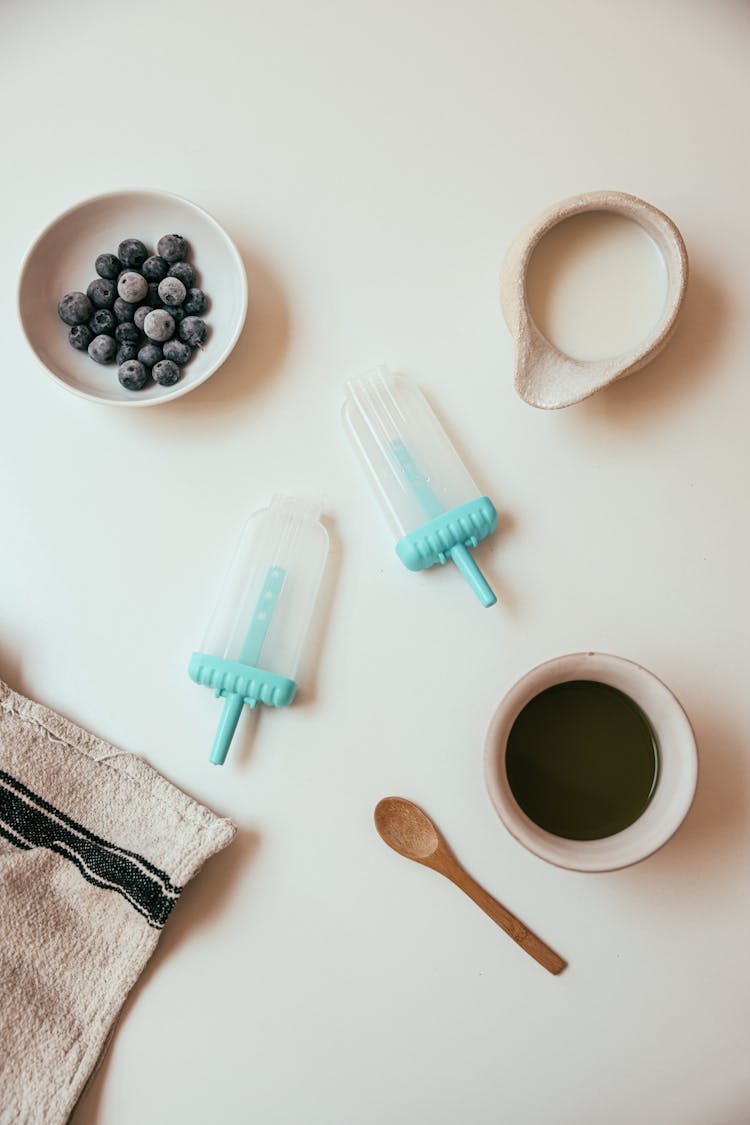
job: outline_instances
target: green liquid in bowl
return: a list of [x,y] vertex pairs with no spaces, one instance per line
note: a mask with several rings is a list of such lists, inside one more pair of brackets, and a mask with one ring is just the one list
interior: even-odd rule
[[580,680],[558,684],[541,692],[524,707],[512,725],[507,744],[505,764],[509,784],[516,802],[531,820],[553,835],[576,840],[593,840],[608,837],[629,827],[643,814],[654,792],[658,773],[658,753],[651,725],[636,704],[624,693],[601,682]]

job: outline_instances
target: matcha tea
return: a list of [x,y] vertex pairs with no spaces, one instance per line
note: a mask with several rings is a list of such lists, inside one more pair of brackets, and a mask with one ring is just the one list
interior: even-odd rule
[[513,796],[526,815],[543,829],[558,836],[576,840],[593,840],[610,836],[630,826],[644,812],[654,791],[658,770],[658,758],[654,735],[647,719],[632,700],[618,689],[595,681],[577,680],[554,685],[533,698],[520,712],[511,729],[506,750],[506,772]]

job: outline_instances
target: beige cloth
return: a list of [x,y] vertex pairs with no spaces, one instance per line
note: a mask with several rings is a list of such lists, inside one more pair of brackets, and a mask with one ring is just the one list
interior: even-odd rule
[[67,1121],[107,1042],[107,1037],[126,997],[154,949],[161,930],[182,888],[208,858],[229,843],[236,829],[171,785],[141,758],[117,750],[53,712],[17,694],[0,681],[0,1124],[5,1125],[48,1125]]

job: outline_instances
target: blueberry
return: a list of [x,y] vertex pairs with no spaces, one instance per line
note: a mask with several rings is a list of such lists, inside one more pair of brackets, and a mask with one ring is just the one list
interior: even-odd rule
[[164,344],[163,353],[165,360],[171,361],[181,367],[188,362],[192,354],[192,349],[186,344],[177,339],[171,339]]
[[175,322],[171,315],[164,309],[155,309],[146,316],[144,323],[144,333],[152,340],[162,343],[171,338],[174,333],[175,327]]
[[198,347],[202,345],[207,336],[207,327],[204,321],[196,316],[186,316],[179,325],[179,339],[185,343],[189,344],[193,347]]
[[116,354],[115,361],[118,366],[127,361],[137,359],[139,349],[137,343],[126,342],[119,345]]
[[114,336],[117,323],[114,313],[109,309],[100,308],[96,310],[89,322],[89,326],[94,336],[102,334]]
[[147,299],[147,303],[153,308],[161,307],[161,301],[158,295],[158,282],[149,282],[149,291]]
[[93,305],[99,308],[111,308],[117,294],[115,284],[112,280],[102,278],[98,278],[91,282],[87,289],[87,294]]
[[189,315],[195,315],[200,316],[205,312],[207,305],[207,298],[204,292],[199,288],[189,288],[187,294],[184,304],[185,312]]
[[177,364],[168,359],[163,359],[154,366],[152,370],[152,374],[157,383],[163,386],[171,386],[177,382],[180,376],[180,369]]
[[113,309],[116,318],[119,323],[128,322],[132,322],[138,306],[137,304],[125,301],[121,297],[117,297],[114,302]]
[[141,274],[134,271],[126,271],[120,275],[117,284],[117,291],[119,296],[126,301],[133,303],[139,303],[148,295],[148,282]]
[[179,305],[175,306],[170,306],[168,310],[170,314],[173,318],[177,326],[179,325],[186,315],[185,309],[183,305]]
[[122,269],[122,265],[119,259],[115,255],[108,253],[103,253],[96,258],[95,267],[96,273],[102,278],[110,280],[116,280]]
[[68,338],[71,345],[78,350],[87,350],[89,344],[93,338],[93,334],[90,328],[86,325],[81,324],[73,326],[69,329]]
[[65,324],[72,326],[86,323],[90,318],[93,312],[91,300],[84,294],[78,291],[74,291],[63,296],[58,305],[58,315]]
[[165,259],[158,255],[154,255],[147,258],[144,262],[141,268],[143,275],[148,281],[157,283],[167,276],[169,265]]
[[133,238],[129,238],[120,243],[118,250],[118,255],[123,267],[139,269],[143,264],[149,255],[146,247],[141,240]]
[[163,356],[162,348],[152,342],[142,346],[138,352],[137,358],[145,367],[150,369],[157,363],[162,360]]
[[123,322],[117,325],[115,332],[115,338],[119,344],[130,343],[140,344],[141,332],[133,322]]
[[177,277],[167,277],[159,283],[158,292],[161,299],[165,306],[176,306],[182,304],[186,296],[186,287]]
[[88,347],[88,354],[96,362],[102,364],[108,364],[115,358],[116,348],[116,344],[114,338],[110,336],[101,334],[94,337]]
[[194,271],[192,265],[186,261],[178,261],[169,268],[167,276],[177,278],[182,282],[187,290],[194,284]]
[[186,258],[188,248],[187,243],[184,237],[178,234],[168,234],[159,239],[157,247],[157,253],[161,256],[171,265]]
[[149,376],[148,372],[142,363],[135,359],[129,359],[121,364],[118,371],[118,377],[121,384],[126,389],[135,391],[143,388],[147,381]]
[[137,308],[133,318],[133,322],[136,328],[143,332],[145,318],[152,310],[152,306],[148,305],[143,305]]

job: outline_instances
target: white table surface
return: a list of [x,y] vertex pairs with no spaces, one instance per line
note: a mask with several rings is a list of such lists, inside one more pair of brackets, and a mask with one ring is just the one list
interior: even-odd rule
[[[238,840],[185,891],[75,1119],[76,1125],[228,1121],[284,1125],[497,1125],[745,1125],[750,1119],[748,729],[748,428],[750,424],[750,149],[747,144],[750,20],[745,4],[384,0],[102,4],[15,0],[0,10],[3,123],[0,434],[4,472],[0,602],[0,676],[152,764],[241,827]],[[39,229],[73,201],[127,185],[168,188],[207,207],[234,235],[246,261],[252,304],[246,332],[227,366],[198,391],[162,409],[119,411],[78,400],[49,380],[24,343],[14,309],[20,258]],[[696,804],[680,832],[662,852],[636,868],[599,877],[562,872],[529,855],[506,835],[487,799],[480,765],[484,731],[504,687],[538,660],[589,647],[618,653],[648,665],[680,695],[698,733],[702,772]],[[678,336],[656,363],[586,403],[552,415],[529,409],[512,392],[513,348],[497,305],[500,259],[520,225],[558,197],[603,187],[634,192],[670,213],[686,237],[693,273]],[[334,544],[314,668],[292,710],[264,715],[220,771],[206,763],[218,706],[184,671],[242,520],[278,490],[323,500]],[[402,569],[339,426],[343,380],[381,360],[418,378],[501,513],[503,529],[480,554],[503,602],[484,612],[454,572],[414,576]],[[473,875],[571,960],[563,977],[551,979],[443,880],[387,851],[372,829],[372,807],[386,793],[409,795],[432,813]]]

